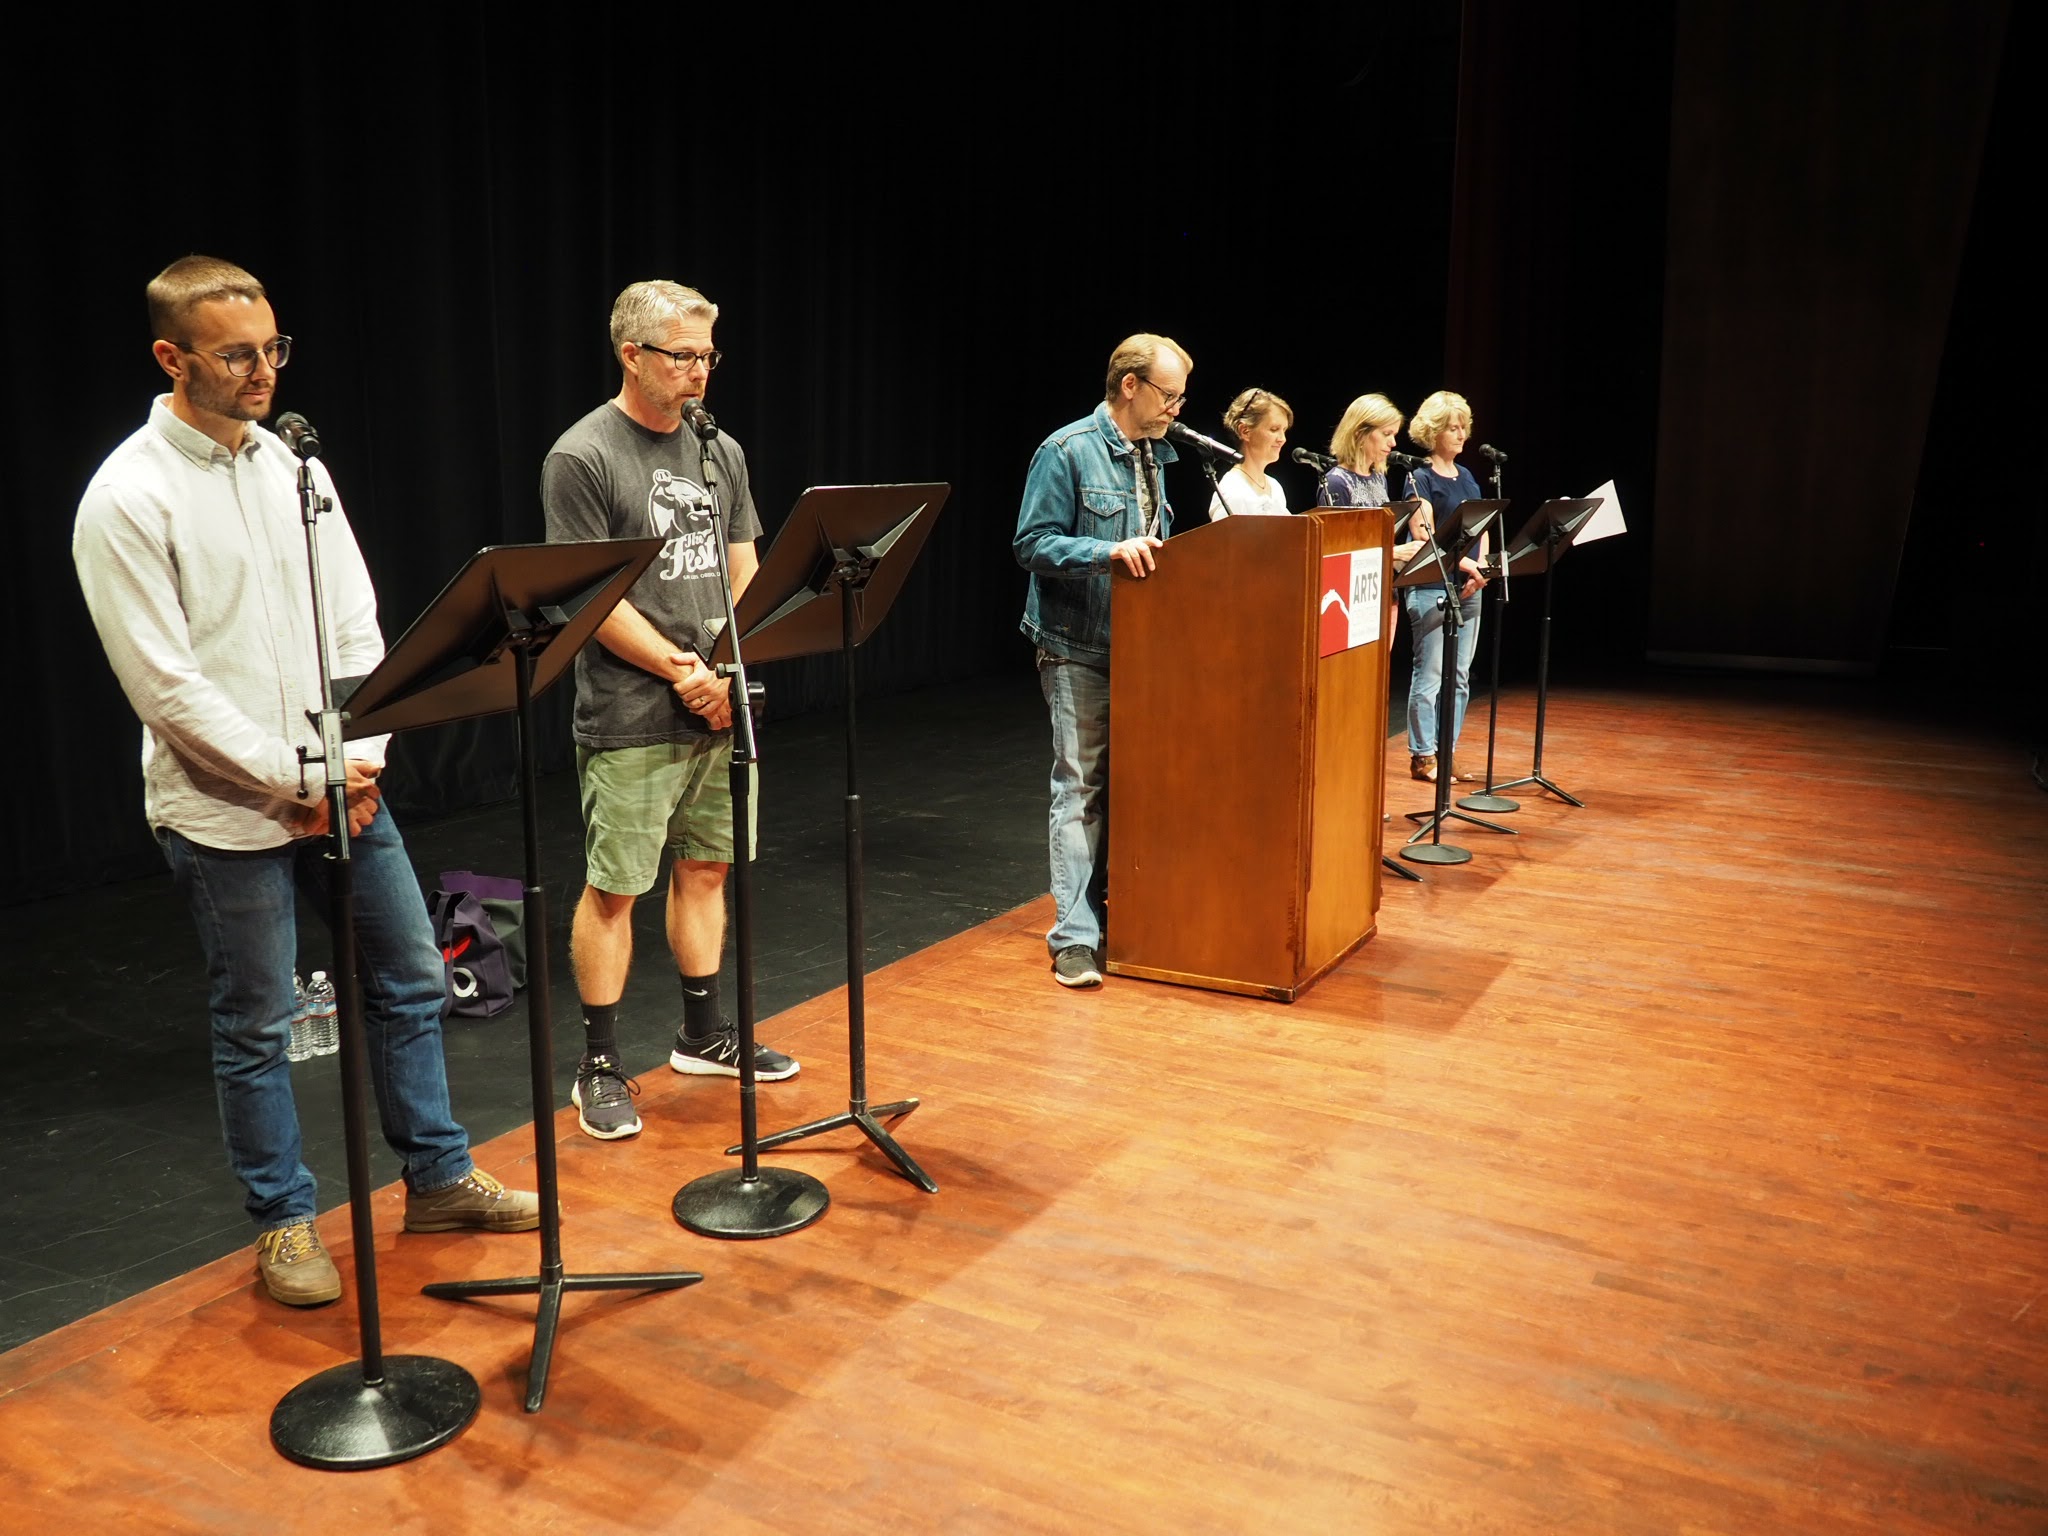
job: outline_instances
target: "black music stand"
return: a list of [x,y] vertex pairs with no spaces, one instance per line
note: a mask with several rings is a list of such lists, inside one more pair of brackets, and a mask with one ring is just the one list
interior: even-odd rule
[[1544,598],[1539,644],[1538,695],[1531,774],[1497,786],[1489,785],[1489,791],[1513,789],[1533,784],[1581,808],[1585,804],[1543,775],[1543,751],[1547,704],[1547,686],[1555,566],[1603,501],[1597,498],[1554,499],[1541,505],[1503,551],[1503,563],[1517,571],[1544,574]]
[[1440,842],[1443,822],[1453,818],[1506,835],[1518,835],[1513,829],[1451,807],[1449,795],[1450,778],[1455,769],[1455,705],[1458,640],[1463,625],[1457,564],[1471,544],[1497,520],[1504,502],[1468,499],[1455,509],[1447,538],[1441,527],[1396,577],[1396,588],[1437,584],[1443,621],[1440,643],[1437,746],[1438,770],[1432,811],[1409,813],[1410,819],[1421,823],[1401,851],[1403,859],[1432,864],[1457,864],[1470,861],[1469,850]]
[[490,547],[476,552],[351,697],[350,737],[516,711],[525,848],[524,922],[530,938],[528,980],[529,1049],[540,1210],[540,1271],[525,1277],[428,1283],[422,1293],[440,1299],[532,1294],[539,1296],[524,1409],[537,1413],[544,1400],[563,1294],[572,1290],[672,1290],[702,1281],[697,1271],[567,1275],[562,1257],[554,1110],[550,943],[546,899],[540,866],[532,699],[555,683],[659,552],[664,541],[650,538]]
[[[906,1115],[921,1103],[916,1097],[870,1106],[866,1078],[864,983],[865,968],[862,809],[857,776],[855,648],[880,627],[950,492],[949,484],[816,487],[804,491],[737,608],[746,652],[757,661],[788,659],[839,649],[845,665],[845,852],[850,1097],[848,1111],[775,1133],[757,1142],[762,1151],[839,1128],[856,1127],[885,1154],[903,1176],[931,1194],[938,1186],[878,1122]],[[730,652],[727,635],[721,635],[713,654],[721,659]],[[745,1152],[743,1145],[728,1148],[728,1155]]]

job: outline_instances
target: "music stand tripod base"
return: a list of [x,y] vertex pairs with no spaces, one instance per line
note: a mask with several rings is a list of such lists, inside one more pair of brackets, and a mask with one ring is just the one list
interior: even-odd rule
[[[929,1193],[937,1193],[937,1184],[879,1122],[905,1116],[918,1107],[921,1101],[915,1097],[881,1105],[859,1107],[772,1134],[759,1140],[757,1150],[766,1151],[815,1135],[850,1127],[857,1128],[885,1155],[903,1176]],[[736,1145],[726,1148],[728,1156],[740,1155],[743,1147]]]
[[744,1169],[725,1169],[698,1178],[683,1186],[674,1197],[671,1210],[678,1224],[702,1236],[739,1240],[789,1235],[814,1223],[825,1213],[830,1195],[821,1181],[799,1171],[780,1167],[758,1167],[750,1174]]
[[1533,785],[1575,806],[1584,808],[1585,802],[1539,774],[1532,774],[1519,779],[1511,781],[1501,788],[1520,788]]
[[480,1407],[480,1388],[469,1372],[451,1362],[428,1356],[390,1355],[382,1357],[382,1379],[366,1382],[362,1362],[351,1360],[310,1377],[280,1399],[271,1417],[271,1440],[281,1454],[299,1465],[326,1470],[366,1470],[390,1465],[425,1454],[454,1439],[475,1419]]

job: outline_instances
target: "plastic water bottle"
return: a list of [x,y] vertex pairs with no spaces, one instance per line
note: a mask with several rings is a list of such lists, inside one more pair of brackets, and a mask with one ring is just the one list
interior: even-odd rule
[[286,1054],[289,1062],[303,1061],[314,1054],[309,1027],[309,1003],[306,985],[294,971],[294,1005],[290,1025],[289,1041]]
[[308,1013],[308,1032],[312,1055],[330,1055],[338,1052],[337,999],[335,988],[324,970],[315,970],[307,989]]

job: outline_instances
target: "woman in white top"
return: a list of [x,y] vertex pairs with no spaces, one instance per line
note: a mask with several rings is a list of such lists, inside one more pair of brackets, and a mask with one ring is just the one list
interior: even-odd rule
[[1222,419],[1235,434],[1245,458],[1222,476],[1208,510],[1212,521],[1231,515],[1289,515],[1282,487],[1266,475],[1267,468],[1280,458],[1292,420],[1291,407],[1277,395],[1255,388],[1243,391],[1231,402]]

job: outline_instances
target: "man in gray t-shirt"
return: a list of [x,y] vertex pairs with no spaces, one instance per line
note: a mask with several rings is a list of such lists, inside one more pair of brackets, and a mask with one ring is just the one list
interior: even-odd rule
[[[664,550],[577,657],[574,732],[586,833],[586,883],[572,922],[572,962],[585,1016],[586,1048],[572,1093],[584,1131],[602,1140],[633,1136],[642,1129],[616,1043],[616,1015],[630,966],[632,908],[668,868],[667,928],[685,1003],[669,1065],[683,1074],[739,1076],[737,1032],[723,1017],[717,987],[724,937],[724,881],[734,851],[730,789],[732,702],[727,681],[707,667],[712,621],[725,611],[716,541],[722,524],[735,597],[758,568],[754,542],[760,533],[743,450],[723,433],[712,440],[709,474],[696,435],[683,429],[684,406],[702,398],[720,355],[711,345],[717,307],[694,290],[669,281],[632,283],[619,297],[611,314],[611,345],[623,372],[620,392],[563,432],[544,462],[541,490],[550,540],[660,536]],[[761,1081],[785,1080],[800,1070],[795,1060],[757,1044],[754,1070]]]

